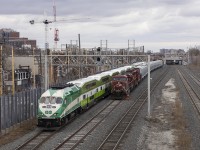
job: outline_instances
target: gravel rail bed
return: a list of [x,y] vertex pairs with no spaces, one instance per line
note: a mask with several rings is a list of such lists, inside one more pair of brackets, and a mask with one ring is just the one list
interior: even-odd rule
[[26,134],[20,138],[16,140],[15,141],[2,146],[0,146],[0,150],[12,150],[16,148],[20,145],[22,145],[22,143],[24,143],[29,139],[32,137],[33,137],[41,131],[41,129],[37,128],[32,131]]
[[192,104],[185,88],[181,88],[183,87],[183,83],[181,82],[180,78],[177,73],[176,76],[178,83],[177,81],[177,86],[178,86],[180,91],[180,95],[182,102],[184,110],[185,117],[187,121],[188,129],[191,134],[192,142],[192,147],[190,147],[194,150],[199,150],[200,146],[200,128],[200,120],[197,118],[199,117],[195,110],[194,109],[193,104]]

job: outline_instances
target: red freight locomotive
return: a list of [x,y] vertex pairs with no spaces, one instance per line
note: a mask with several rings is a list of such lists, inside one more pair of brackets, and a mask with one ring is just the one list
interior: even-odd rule
[[126,71],[125,75],[119,75],[113,76],[113,78],[111,84],[111,88],[112,88],[111,92],[114,99],[123,99],[128,97],[130,93],[130,91],[132,91],[135,86],[140,82],[141,78],[140,72],[139,69],[135,68],[131,68]]

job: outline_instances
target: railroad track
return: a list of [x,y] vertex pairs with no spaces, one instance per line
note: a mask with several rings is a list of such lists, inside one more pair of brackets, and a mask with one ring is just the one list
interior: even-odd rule
[[192,74],[189,74],[191,78],[195,81],[198,86],[200,87],[200,81],[197,77]]
[[41,130],[40,132],[30,139],[28,140],[23,144],[17,148],[15,149],[18,150],[34,150],[38,148],[39,147],[51,137],[56,133],[56,130],[54,131]]
[[[113,150],[117,149],[120,144],[122,140],[126,134],[136,116],[146,101],[148,97],[147,96],[147,88],[137,100],[136,100],[125,114],[113,128],[113,129],[107,136],[102,143],[98,148],[98,150]],[[167,71],[165,72],[164,72],[153,86],[151,90],[151,92],[153,91],[163,78],[164,78],[168,71]]]
[[55,129],[56,130],[45,130],[47,129],[39,131],[36,135],[29,139],[24,143],[15,149],[18,150],[35,150],[39,148],[39,147],[53,136],[64,128],[76,118],[77,117],[73,117],[68,121],[70,122],[68,122],[64,125]]
[[197,111],[197,112],[200,116],[200,98],[198,94],[197,94],[195,90],[190,84],[190,83],[186,77],[182,74],[180,70],[178,70],[178,73],[184,85],[184,86],[186,89],[190,97],[193,104],[193,105]]
[[107,106],[100,111],[93,117],[83,125],[76,131],[71,135],[68,137],[61,143],[56,147],[55,146],[54,150],[63,149],[73,149],[79,145],[96,127],[114,110],[122,101],[116,101],[112,100]]
[[184,78],[188,80],[187,81],[190,85],[191,88],[195,91],[196,95],[198,95],[199,98],[200,96],[200,79],[193,74],[189,71],[185,69],[184,70],[182,66],[180,70],[180,71],[184,73],[181,74],[184,74]]
[[193,74],[188,71],[188,70],[182,68],[184,67],[181,67],[181,71],[185,70],[184,71],[186,75],[187,73],[189,77],[190,75],[190,77],[200,88],[200,79]]

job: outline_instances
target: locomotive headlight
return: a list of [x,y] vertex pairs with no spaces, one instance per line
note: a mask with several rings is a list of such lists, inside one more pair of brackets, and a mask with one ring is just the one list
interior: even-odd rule
[[42,113],[38,113],[37,116],[39,117],[41,117],[46,116]]
[[54,116],[57,116],[58,113],[54,113]]

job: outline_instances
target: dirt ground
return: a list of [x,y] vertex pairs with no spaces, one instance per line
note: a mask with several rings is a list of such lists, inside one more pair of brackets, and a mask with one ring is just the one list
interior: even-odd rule
[[179,92],[176,88],[174,82],[176,81],[172,78],[165,84],[165,88],[162,91],[162,95],[160,103],[157,107],[153,109],[151,118],[146,118],[149,123],[148,127],[143,127],[142,130],[141,136],[145,137],[145,141],[142,142],[143,145],[138,144],[140,145],[138,146],[143,148],[141,149],[156,150],[170,150],[181,149],[181,150],[185,149],[190,149],[191,141],[190,135],[189,135],[185,129],[186,129],[186,124],[183,113],[181,102],[179,99]]
[[18,127],[13,128],[15,129],[10,129],[10,132],[9,132],[5,134],[0,136],[0,145],[4,145],[13,141],[23,136],[29,132],[33,130],[37,127],[36,124],[36,119],[31,119],[33,120],[29,120],[23,123],[20,124],[22,125],[18,125]]

